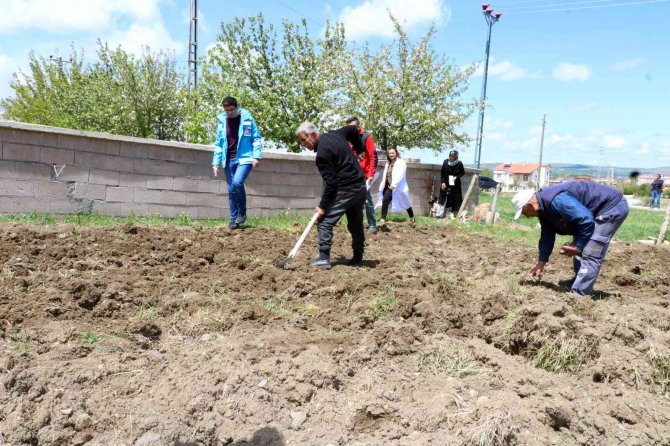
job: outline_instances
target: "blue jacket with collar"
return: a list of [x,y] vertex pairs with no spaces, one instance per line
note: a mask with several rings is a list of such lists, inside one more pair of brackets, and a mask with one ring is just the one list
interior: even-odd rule
[[585,182],[575,181],[544,188],[536,193],[539,206],[539,218],[541,226],[541,236],[539,242],[539,261],[547,261],[553,249],[556,234],[567,235],[573,235],[575,244],[578,249],[583,249],[593,234],[595,227],[595,218],[606,213],[617,205],[623,197],[622,193],[613,188],[589,181]]
[[[262,152],[261,135],[250,112],[243,108],[239,108],[240,120],[237,153],[236,157],[240,165],[248,164],[252,164],[253,159],[262,159]],[[226,157],[225,155],[228,149],[226,128],[227,116],[225,111],[217,115],[217,131],[212,165],[225,167]]]

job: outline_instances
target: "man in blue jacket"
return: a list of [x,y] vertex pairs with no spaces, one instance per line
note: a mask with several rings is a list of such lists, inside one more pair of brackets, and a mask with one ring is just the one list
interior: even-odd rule
[[250,112],[242,108],[238,108],[237,100],[230,96],[223,99],[222,104],[225,112],[217,115],[217,132],[212,167],[214,176],[218,175],[219,166],[223,167],[225,173],[228,189],[231,220],[229,225],[229,229],[237,229],[245,222],[247,217],[246,196],[244,184],[252,169],[258,166],[262,155],[261,135]]
[[516,207],[515,220],[522,214],[527,217],[538,217],[541,225],[541,234],[539,242],[539,261],[530,271],[531,278],[540,278],[554,246],[556,234],[573,236],[573,243],[562,246],[560,254],[573,257],[574,279],[568,282],[571,292],[581,295],[591,295],[611,239],[628,215],[629,210],[627,202],[622,193],[613,188],[589,181],[573,181],[544,188],[536,192],[529,190],[519,191],[512,200]]

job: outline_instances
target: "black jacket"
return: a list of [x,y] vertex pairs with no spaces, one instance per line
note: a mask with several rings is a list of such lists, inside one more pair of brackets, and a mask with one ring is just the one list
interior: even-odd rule
[[[356,156],[364,151],[360,135],[356,126],[350,125],[320,135],[317,142],[316,153],[316,165],[324,181],[324,187],[319,207],[326,210],[333,204],[339,189],[351,188],[365,185],[365,180]],[[354,150],[350,149],[349,142]]]
[[464,167],[462,162],[459,159],[454,166],[449,166],[449,161],[448,159],[443,162],[441,173],[441,183],[445,183],[449,187],[448,176],[456,176],[457,179],[456,184],[460,184],[460,179],[465,173]]

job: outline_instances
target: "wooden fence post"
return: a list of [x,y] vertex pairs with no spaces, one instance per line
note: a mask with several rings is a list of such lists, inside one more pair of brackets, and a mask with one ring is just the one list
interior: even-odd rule
[[657,245],[661,245],[665,239],[665,235],[667,231],[669,223],[670,223],[670,201],[667,206],[664,221],[661,227],[661,229],[656,243]]
[[459,210],[456,216],[456,220],[458,220],[462,214],[466,207],[468,201],[476,183],[478,183],[479,174],[474,174],[471,180],[470,184],[463,201]]
[[498,201],[500,192],[501,192],[502,187],[501,183],[497,183],[491,207],[489,216],[487,216],[485,224],[489,225],[495,223],[495,214],[497,210]]

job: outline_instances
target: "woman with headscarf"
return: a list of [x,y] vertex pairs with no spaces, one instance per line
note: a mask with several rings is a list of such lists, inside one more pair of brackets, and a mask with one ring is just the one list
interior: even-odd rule
[[462,197],[461,178],[465,173],[464,167],[462,162],[458,160],[458,150],[450,150],[448,159],[443,162],[441,173],[441,182],[440,195],[438,201],[438,208],[436,213],[436,217],[443,218],[446,208],[450,208],[451,212],[458,212],[462,203]]
[[387,154],[387,161],[380,184],[378,201],[377,206],[381,205],[381,219],[379,223],[381,227],[385,224],[389,206],[392,202],[392,212],[401,212],[406,210],[412,223],[416,222],[410,201],[410,194],[406,178],[406,164],[404,160],[400,159],[400,155],[396,148],[389,148]]

